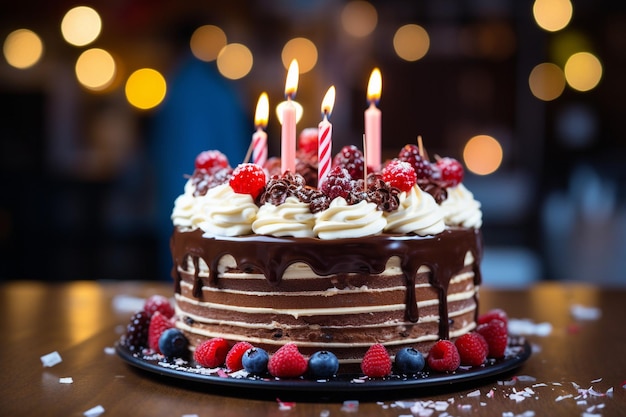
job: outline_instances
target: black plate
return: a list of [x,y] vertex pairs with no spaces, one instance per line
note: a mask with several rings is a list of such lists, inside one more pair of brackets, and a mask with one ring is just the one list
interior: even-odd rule
[[515,339],[510,343],[505,358],[497,360],[490,360],[484,365],[479,367],[463,368],[451,373],[437,373],[426,371],[414,376],[399,375],[393,374],[385,378],[368,378],[358,374],[341,374],[332,379],[319,381],[301,378],[295,379],[277,379],[269,376],[265,378],[254,376],[230,377],[222,371],[222,376],[216,374],[205,374],[209,369],[197,367],[193,360],[173,359],[166,359],[161,355],[145,356],[139,353],[133,353],[125,346],[118,343],[116,349],[119,356],[129,364],[154,374],[189,381],[193,383],[236,388],[241,392],[268,390],[274,394],[281,392],[309,393],[313,391],[319,393],[352,393],[377,392],[413,389],[445,387],[455,386],[479,380],[485,380],[515,369],[525,362],[531,355],[531,347],[525,339]]

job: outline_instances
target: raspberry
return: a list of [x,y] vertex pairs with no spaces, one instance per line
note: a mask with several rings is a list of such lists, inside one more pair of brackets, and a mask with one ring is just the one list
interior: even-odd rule
[[479,366],[483,364],[487,356],[488,350],[488,346],[483,336],[478,333],[473,332],[462,335],[455,341],[455,345],[459,353],[461,364],[469,366]]
[[446,187],[452,187],[456,186],[462,182],[464,175],[464,171],[463,167],[460,162],[453,158],[445,157],[437,160],[436,165],[439,170],[441,174],[441,179],[445,184]]
[[228,342],[222,338],[213,338],[203,342],[199,345],[197,347],[194,353],[194,360],[200,365],[204,367],[213,368],[223,365],[229,350]]
[[159,339],[162,333],[166,330],[174,327],[171,321],[164,315],[157,311],[152,315],[150,322],[148,336],[148,344],[151,349],[158,353],[161,353],[159,346]]
[[299,351],[297,347],[294,343],[287,343],[275,352],[270,358],[268,364],[269,373],[274,376],[280,378],[293,378],[301,376],[306,372],[307,366],[307,360]]
[[231,371],[237,371],[243,369],[242,360],[243,355],[248,349],[253,348],[252,344],[248,342],[243,341],[241,342],[237,342],[229,351],[225,359],[225,364],[227,368]]
[[418,181],[427,181],[431,179],[433,174],[433,170],[430,162],[422,157],[420,154],[418,146],[413,144],[406,144],[399,153],[398,159],[402,161],[407,162],[413,167]]
[[167,297],[160,295],[153,295],[146,299],[144,306],[144,310],[150,317],[157,311],[158,311],[169,319],[174,316],[174,310],[170,303],[169,299]]
[[217,150],[207,150],[209,151],[204,151],[197,155],[195,161],[195,169],[203,169],[211,172],[216,169],[227,168],[229,167],[229,163],[227,158],[224,154]]
[[459,353],[455,345],[450,340],[440,340],[431,347],[427,359],[427,363],[432,370],[440,372],[450,372],[454,371],[459,367],[461,362]]
[[493,319],[487,323],[479,324],[476,329],[476,332],[482,335],[486,341],[489,348],[488,357],[499,359],[503,357],[508,343],[508,335],[507,326],[501,319]]
[[259,165],[248,163],[246,164],[240,164],[233,172],[229,183],[235,192],[241,194],[250,194],[255,200],[265,186],[266,182],[266,178],[264,170]]
[[369,377],[376,378],[387,376],[391,373],[392,364],[391,359],[385,347],[381,344],[378,343],[371,346],[365,354],[361,363],[361,369],[364,374]]
[[487,323],[494,319],[498,319],[502,321],[506,324],[508,323],[508,318],[507,314],[504,310],[500,309],[492,309],[486,313],[479,316],[477,323],[482,324]]
[[150,322],[150,318],[145,311],[139,311],[132,316],[127,326],[125,337],[125,344],[129,349],[131,351],[138,351],[147,345],[148,339],[148,334]]
[[318,128],[311,127],[303,129],[299,135],[298,146],[301,151],[305,153],[310,153],[317,152],[318,148]]
[[364,177],[364,168],[365,164],[362,152],[354,145],[348,145],[343,147],[339,153],[334,156],[332,166],[339,166],[346,169],[352,179],[360,179]]
[[335,166],[330,172],[328,176],[322,185],[322,190],[331,200],[340,197],[346,198],[352,190],[351,179],[349,172],[340,166]]
[[395,159],[390,162],[382,171],[383,180],[391,186],[399,189],[402,191],[408,191],[415,185],[417,177],[414,169],[409,163]]

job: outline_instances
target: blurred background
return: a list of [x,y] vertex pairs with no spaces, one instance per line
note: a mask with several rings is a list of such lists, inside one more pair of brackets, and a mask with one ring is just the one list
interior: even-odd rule
[[[171,231],[170,213],[176,196],[182,192],[186,174],[192,174],[195,155],[206,148],[224,150],[233,166],[242,161],[255,128],[254,111],[260,92],[267,91],[272,109],[283,100],[287,67],[293,57],[301,64],[296,100],[304,107],[298,130],[319,124],[321,99],[331,84],[338,90],[333,113],[333,154],[348,143],[361,147],[367,84],[372,68],[381,68],[383,84],[380,102],[384,158],[393,158],[402,146],[422,136],[428,153],[457,158],[467,167],[465,183],[483,205],[485,251],[483,270],[485,283],[495,286],[522,286],[540,280],[574,280],[626,286],[626,98],[626,2],[584,0],[453,0],[387,1],[291,0],[168,1],[164,0],[40,1],[5,1],[0,8],[0,40],[3,45],[0,72],[0,279],[39,279],[50,280],[101,279],[168,280],[170,269],[168,238]],[[280,155],[280,124],[271,110],[267,128],[270,156]]]

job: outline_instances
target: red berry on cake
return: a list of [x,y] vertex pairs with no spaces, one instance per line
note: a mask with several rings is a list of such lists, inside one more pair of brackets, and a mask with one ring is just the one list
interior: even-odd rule
[[159,346],[159,340],[163,332],[168,329],[174,327],[173,323],[164,315],[158,311],[155,311],[150,320],[149,330],[148,335],[148,344],[151,349],[158,353],[161,353]]
[[417,178],[414,168],[407,162],[394,159],[384,168],[382,172],[383,180],[391,186],[399,189],[402,191],[408,191],[415,185]]
[[506,312],[501,309],[497,308],[489,311],[479,316],[478,319],[477,324],[482,324],[487,323],[494,319],[498,319],[502,321],[506,324],[508,323],[508,316]]
[[146,299],[144,306],[144,311],[151,317],[157,310],[162,314],[169,319],[174,315],[174,310],[168,298],[164,296],[155,294]]
[[306,372],[308,361],[299,351],[295,343],[287,343],[277,350],[270,358],[268,364],[268,370],[271,375],[280,378],[295,378],[301,376]]
[[229,350],[229,344],[224,338],[213,338],[203,342],[197,346],[194,355],[194,360],[200,365],[204,367],[213,368],[218,367],[224,364]]
[[218,169],[225,168],[229,167],[229,163],[227,157],[221,152],[217,150],[208,150],[202,152],[196,156],[195,163],[195,169],[202,169],[206,170],[210,172]]
[[431,370],[442,372],[451,372],[456,370],[460,365],[461,361],[457,347],[449,340],[440,340],[432,346],[427,357],[427,363]]
[[483,336],[475,332],[467,333],[461,336],[455,341],[455,345],[459,353],[461,365],[474,366],[480,366],[485,362],[488,352],[488,345]]
[[360,179],[364,177],[364,169],[365,163],[363,154],[355,145],[348,145],[343,147],[339,153],[334,156],[332,166],[339,166],[346,169],[352,179]]
[[258,165],[250,163],[240,164],[233,172],[229,184],[236,193],[243,194],[249,194],[255,199],[261,192],[265,186],[266,182],[266,176],[264,170]]
[[318,128],[310,127],[302,130],[299,136],[298,143],[298,147],[302,152],[307,153],[317,152],[318,148]]
[[253,345],[248,342],[242,341],[237,343],[229,350],[225,360],[225,364],[227,368],[231,371],[237,371],[243,369],[242,358],[245,352],[249,349],[253,348]]
[[387,376],[391,373],[392,365],[391,359],[385,347],[381,344],[378,343],[371,346],[365,354],[361,363],[361,371],[367,376],[373,378],[379,378]]
[[464,175],[464,171],[463,167],[459,161],[453,158],[446,157],[442,158],[438,158],[436,164],[441,176],[441,180],[444,182],[446,187],[455,187],[463,181]]
[[504,356],[508,341],[508,333],[507,326],[501,319],[494,319],[486,323],[480,324],[476,327],[476,332],[482,335],[485,339],[489,347],[488,357],[494,358],[498,359],[504,357]]
[[418,145],[413,144],[406,144],[399,153],[398,159],[402,161],[407,162],[414,168],[418,182],[421,180],[429,180],[432,178],[433,170],[430,162],[421,156]]
[[346,198],[352,190],[352,183],[350,175],[348,171],[340,166],[334,166],[331,170],[326,180],[322,185],[322,192],[328,196],[331,200],[340,197]]

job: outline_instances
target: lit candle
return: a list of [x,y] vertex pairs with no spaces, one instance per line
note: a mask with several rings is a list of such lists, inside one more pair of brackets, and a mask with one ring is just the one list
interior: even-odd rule
[[260,96],[257,103],[254,122],[255,122],[256,130],[252,137],[252,144],[253,148],[252,159],[253,163],[263,167],[266,163],[268,154],[267,143],[267,135],[264,129],[267,126],[269,114],[269,102],[267,93],[263,92]]
[[281,169],[282,173],[289,171],[295,174],[296,156],[296,108],[292,101],[295,97],[298,84],[298,75],[299,69],[297,60],[293,59],[290,64],[287,75],[285,89],[285,95],[287,99],[286,103],[282,108],[282,116],[281,121],[282,125],[281,134]]
[[382,81],[380,69],[376,68],[372,72],[369,81],[367,91],[367,99],[370,104],[364,115],[365,121],[365,135],[367,151],[367,155],[366,164],[376,171],[380,170],[381,158],[381,111],[375,106],[381,97]]
[[330,171],[331,167],[332,139],[332,125],[329,120],[334,105],[335,97],[335,87],[331,86],[323,98],[321,106],[321,111],[323,118],[318,127],[318,188],[320,188],[322,184],[326,179]]

